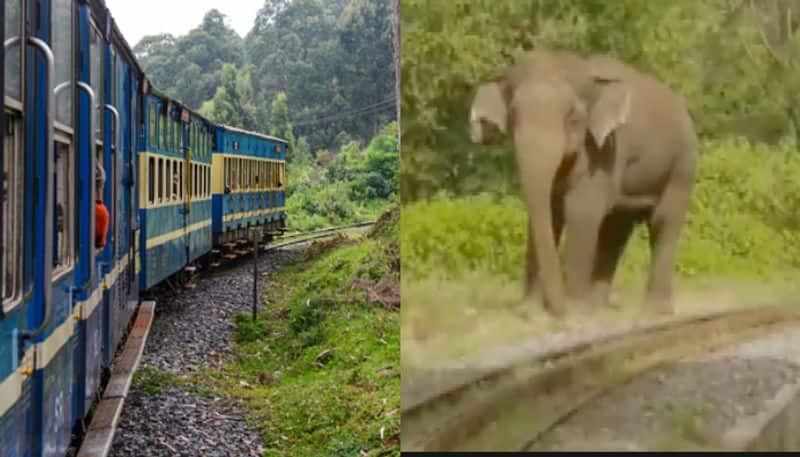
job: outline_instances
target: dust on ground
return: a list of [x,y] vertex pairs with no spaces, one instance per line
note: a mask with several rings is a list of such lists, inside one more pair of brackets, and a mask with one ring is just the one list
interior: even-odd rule
[[[440,280],[434,279],[402,283],[401,337],[402,363],[404,367],[431,367],[452,362],[463,362],[498,348],[540,339],[544,342],[556,339],[568,341],[570,337],[625,328],[650,320],[654,317],[641,308],[645,285],[617,287],[612,294],[612,307],[595,311],[589,317],[583,312],[573,312],[563,319],[550,318],[539,302],[522,302],[522,285],[516,281],[475,273],[457,281]],[[696,314],[761,306],[789,301],[800,294],[800,282],[795,274],[788,274],[784,277],[768,282],[722,278],[710,278],[686,280],[675,279],[675,316],[688,316]]]

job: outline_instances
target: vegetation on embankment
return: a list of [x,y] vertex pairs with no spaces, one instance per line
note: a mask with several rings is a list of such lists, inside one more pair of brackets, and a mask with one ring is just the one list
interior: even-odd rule
[[370,141],[365,149],[357,141],[348,141],[336,152],[318,151],[314,160],[308,152],[288,165],[288,193],[286,204],[289,227],[294,230],[304,231],[345,224],[374,220],[397,200],[399,156],[397,152],[397,124],[393,122],[384,127],[381,132]]
[[342,240],[318,243],[310,248],[314,252],[268,278],[262,313],[255,322],[247,315],[236,316],[236,359],[221,372],[212,375],[213,383],[234,397],[244,399],[262,430],[267,455],[347,456],[356,455],[399,455],[399,319],[399,207],[384,214],[375,230],[361,240]]
[[[458,353],[505,340],[528,336],[543,329],[539,314],[520,305],[528,215],[521,200],[517,196],[484,194],[457,197],[445,195],[405,205],[401,226],[403,320],[402,325],[404,354],[416,344],[437,346],[439,339],[453,341],[452,335],[470,335],[458,341]],[[800,205],[800,158],[794,148],[751,144],[743,140],[709,142],[703,145],[691,208],[678,249],[676,275],[676,299],[679,312],[690,312],[709,308],[753,305],[786,298],[800,292],[800,216],[796,210]],[[649,271],[649,248],[646,227],[639,226],[626,249],[615,285],[614,304],[618,306],[616,318],[628,319],[637,314]]]
[[[703,145],[691,207],[679,246],[677,275],[689,278],[705,275],[740,276],[768,279],[781,272],[800,268],[800,179],[800,157],[794,148],[776,148],[763,145],[750,145],[744,141],[727,141]],[[517,196],[481,194],[456,198],[446,196],[404,205],[401,232],[403,279],[409,281],[435,274],[453,278],[474,270],[521,279],[527,235],[526,227],[528,215],[522,202]],[[650,263],[646,227],[640,226],[625,252],[622,273],[624,278],[642,280]]]

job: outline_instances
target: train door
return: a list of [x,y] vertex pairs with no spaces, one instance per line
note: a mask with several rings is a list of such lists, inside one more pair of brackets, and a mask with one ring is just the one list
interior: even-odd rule
[[[5,44],[0,51],[0,87],[3,103],[0,109],[0,387],[16,384],[20,388],[2,389],[0,403],[0,455],[31,455],[33,443],[27,431],[32,428],[31,399],[31,378],[21,374],[22,368],[27,365],[26,358],[20,358],[18,335],[38,322],[28,322],[33,284],[33,200],[25,196],[33,194],[32,162],[25,150],[26,119],[23,115],[26,98],[25,67],[25,54],[22,50],[28,48],[24,27],[25,11],[23,0],[4,0],[0,5],[0,34]],[[38,126],[40,134],[45,126],[41,124]]]

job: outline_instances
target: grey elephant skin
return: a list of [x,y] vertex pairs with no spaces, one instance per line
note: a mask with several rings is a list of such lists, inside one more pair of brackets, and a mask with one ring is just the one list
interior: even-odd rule
[[[526,264],[526,297],[530,298],[540,287],[545,308],[554,315],[562,315],[571,309],[607,306],[613,277],[623,250],[636,223],[647,223],[652,251],[645,306],[656,313],[673,313],[673,276],[677,246],[693,191],[698,154],[698,140],[692,116],[681,97],[656,77],[606,55],[585,56],[566,50],[538,49],[525,54],[503,76],[477,87],[470,112],[471,140],[477,143],[487,142],[486,127],[490,123],[512,139],[529,216]],[[566,240],[563,272],[558,250],[563,230]]]

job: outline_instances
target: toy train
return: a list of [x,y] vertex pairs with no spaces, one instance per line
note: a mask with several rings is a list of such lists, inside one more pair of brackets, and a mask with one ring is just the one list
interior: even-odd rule
[[[142,294],[253,231],[267,237],[285,231],[285,167],[288,145],[285,140],[214,123],[152,87],[102,0],[3,0],[2,34],[4,38],[0,87],[4,87],[4,108],[1,114],[2,209],[0,216],[0,280],[2,303],[0,310],[0,456],[65,456],[75,431],[81,427],[99,393],[102,379],[124,337]],[[97,200],[108,215],[107,236],[95,240]]]

